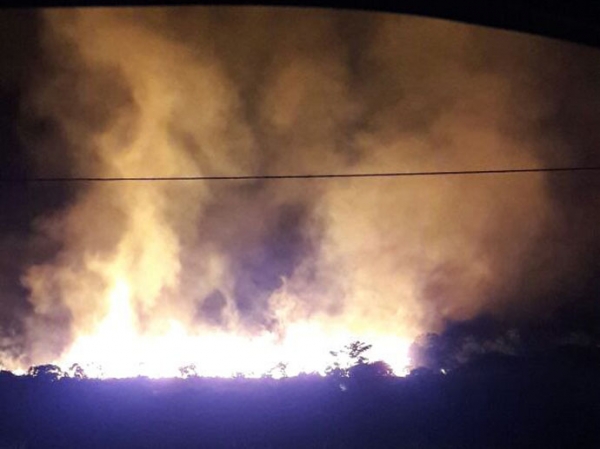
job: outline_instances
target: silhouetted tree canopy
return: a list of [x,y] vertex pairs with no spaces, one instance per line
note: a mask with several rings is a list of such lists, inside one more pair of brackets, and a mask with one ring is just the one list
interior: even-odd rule
[[457,366],[456,354],[456,350],[451,341],[437,334],[429,333],[419,337],[414,341],[409,350],[409,355],[412,361],[414,367],[424,367],[436,372],[438,371],[451,369]]
[[49,381],[55,381],[62,378],[66,376],[66,373],[58,366],[50,364],[41,365],[30,367],[26,375],[42,380]]
[[[334,358],[333,363],[326,368],[326,374],[331,377],[348,377],[350,373],[351,368],[357,365],[362,365],[368,363],[368,359],[364,354],[373,346],[360,341],[354,341],[345,346],[340,351],[331,351],[330,353]],[[348,362],[343,362],[339,359],[344,355],[348,356]]]
[[39,382],[40,376],[58,377],[61,373],[51,365],[32,367],[28,376],[0,375],[0,447],[13,447],[25,441],[28,449],[62,448],[119,449],[154,447],[188,447],[265,449],[270,448],[305,449],[387,449],[410,448],[441,449],[471,449],[494,448],[529,449],[533,447],[592,449],[600,448],[600,433],[597,419],[600,414],[600,349],[565,346],[525,356],[491,352],[477,355],[446,374],[421,366],[405,378],[389,377],[389,368],[382,362],[356,362],[349,368],[348,377],[340,380],[308,374],[279,381],[272,379],[207,379],[193,376],[185,379],[155,380],[141,378],[116,380],[73,379],[68,377],[56,382]]
[[348,374],[350,378],[358,379],[362,380],[375,379],[383,377],[388,377],[394,375],[392,368],[386,363],[382,361],[375,361],[377,362],[367,363],[369,362],[358,363],[350,368]]
[[180,367],[179,370],[181,377],[185,378],[196,377],[198,376],[197,371],[196,365],[194,364],[191,364]]
[[84,369],[79,364],[75,363],[69,368],[68,373],[69,377],[77,379],[84,379],[88,378],[88,377]]

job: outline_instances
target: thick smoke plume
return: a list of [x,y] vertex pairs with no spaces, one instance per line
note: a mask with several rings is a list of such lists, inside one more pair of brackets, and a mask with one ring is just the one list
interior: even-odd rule
[[[35,52],[23,65],[27,74],[3,90],[16,93],[19,125],[14,143],[27,176],[158,177],[196,175],[296,174],[490,169],[592,164],[599,153],[588,149],[597,139],[599,53],[590,50],[536,37],[433,20],[393,15],[287,9],[183,8],[49,10],[37,16]],[[440,332],[448,321],[465,321],[484,313],[510,320],[528,320],[553,311],[574,298],[565,294],[565,286],[584,285],[597,269],[598,238],[590,229],[597,218],[599,182],[588,175],[514,175],[380,179],[114,183],[32,187],[31,197],[47,196],[37,204],[4,200],[6,216],[18,216],[20,227],[6,228],[1,240],[6,362],[18,366],[59,359],[77,337],[93,332],[109,312],[111,291],[126,281],[133,315],[141,333],[161,334],[175,320],[190,332],[208,333],[215,330],[250,336],[265,331],[284,339],[291,324],[307,322],[361,336],[398,336],[409,340],[424,332]]]

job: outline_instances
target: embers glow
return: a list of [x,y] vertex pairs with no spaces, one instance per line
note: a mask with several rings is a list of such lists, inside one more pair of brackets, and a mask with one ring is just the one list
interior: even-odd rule
[[[155,378],[181,376],[180,368],[194,364],[197,375],[212,377],[229,377],[241,374],[246,377],[259,377],[270,372],[273,377],[281,377],[282,371],[274,369],[281,363],[286,364],[285,373],[292,376],[304,372],[308,373],[315,372],[323,374],[333,361],[331,350],[338,350],[353,340],[362,340],[374,346],[367,354],[371,360],[383,360],[389,364],[397,375],[403,375],[408,365],[408,351],[409,341],[401,338],[372,335],[353,335],[346,331],[328,332],[318,324],[305,322],[293,323],[288,326],[284,338],[268,332],[251,337],[220,331],[197,333],[190,332],[180,323],[174,320],[169,321],[167,331],[160,334],[146,334],[139,331],[131,301],[129,284],[123,279],[118,279],[110,293],[108,313],[93,333],[79,336],[67,352],[57,363],[64,368],[76,363],[83,367],[88,376],[102,378],[120,378],[140,376]],[[341,354],[339,361],[342,365],[349,362]]]

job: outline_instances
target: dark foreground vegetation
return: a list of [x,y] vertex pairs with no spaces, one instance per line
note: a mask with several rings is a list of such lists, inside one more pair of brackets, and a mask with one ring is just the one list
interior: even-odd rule
[[0,448],[203,448],[302,449],[455,448],[600,448],[600,359],[597,348],[571,349],[526,358],[500,355],[483,356],[446,373],[420,368],[405,378],[394,377],[381,370],[357,370],[323,377],[311,375],[280,379],[209,379],[193,377],[185,379],[153,380],[141,378],[125,380],[61,379],[42,374],[18,377],[6,372],[0,374]]

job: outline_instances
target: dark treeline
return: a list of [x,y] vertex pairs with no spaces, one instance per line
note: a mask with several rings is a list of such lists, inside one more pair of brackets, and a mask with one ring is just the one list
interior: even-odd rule
[[420,367],[405,378],[395,377],[374,364],[363,364],[362,368],[341,372],[332,371],[328,376],[307,375],[280,379],[216,379],[198,378],[153,380],[142,378],[122,380],[99,380],[71,377],[56,378],[52,372],[36,371],[27,376],[15,376],[7,372],[0,373],[0,448],[244,448],[327,449],[430,448],[600,448],[600,349],[571,345],[522,357],[495,352],[474,357],[468,362],[446,372]]

